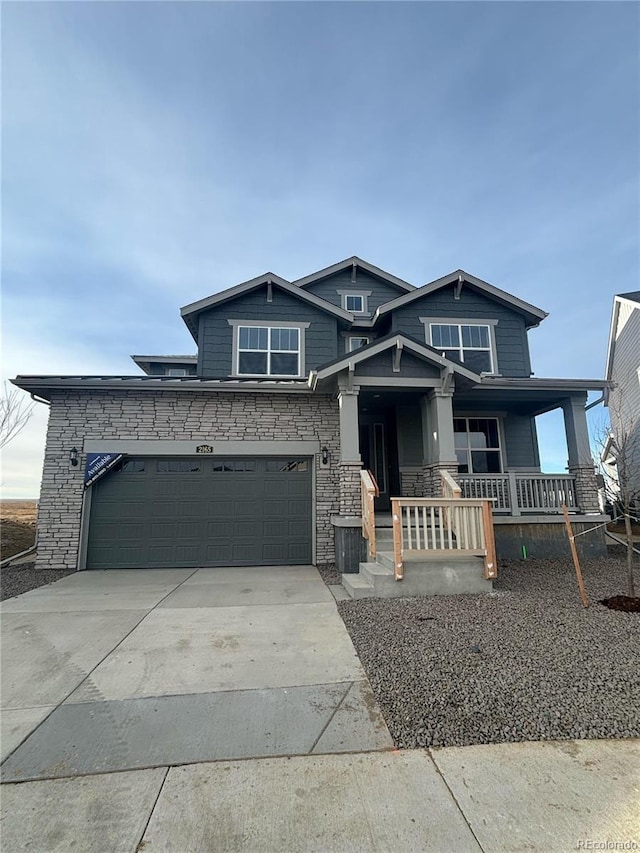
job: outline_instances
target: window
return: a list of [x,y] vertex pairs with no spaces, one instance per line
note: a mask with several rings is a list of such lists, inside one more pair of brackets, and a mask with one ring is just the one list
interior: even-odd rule
[[368,298],[373,291],[355,290],[338,290],[337,292],[341,297],[342,309],[358,315],[366,315],[369,313],[368,302]]
[[267,460],[266,465],[266,472],[273,473],[308,472],[308,460]]
[[459,471],[461,473],[501,473],[502,469],[498,420],[494,418],[454,418],[454,439]]
[[187,376],[187,369],[183,368],[168,368],[166,371],[166,375],[176,377]]
[[347,351],[351,352],[369,344],[370,342],[370,338],[366,336],[349,336],[347,343]]
[[238,326],[238,354],[237,369],[238,375],[300,376],[300,328],[285,327]]
[[489,325],[469,324],[443,324],[431,322],[430,327],[430,342],[432,347],[442,353],[448,358],[454,361],[465,364],[468,368],[478,373],[483,372],[494,373],[492,346],[492,338]]
[[201,470],[199,460],[182,459],[180,460],[158,460],[157,465],[157,472],[162,473],[183,473],[198,472]]
[[221,472],[226,473],[230,472],[241,473],[250,473],[256,471],[256,461],[249,459],[225,459],[213,463],[213,472]]

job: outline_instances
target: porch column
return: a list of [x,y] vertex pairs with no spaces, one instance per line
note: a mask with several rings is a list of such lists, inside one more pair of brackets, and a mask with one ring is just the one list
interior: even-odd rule
[[573,395],[562,402],[568,454],[568,470],[576,478],[576,492],[577,504],[583,513],[599,513],[598,494],[594,465],[591,452],[585,407],[587,400],[587,393],[577,395]]
[[359,446],[358,403],[358,389],[349,390],[341,389],[338,394],[339,408],[340,442],[339,482],[340,492],[340,516],[360,516],[361,510],[360,470],[362,465]]
[[436,496],[442,494],[439,470],[445,468],[455,477],[458,469],[455,449],[453,425],[452,393],[435,389],[421,399],[423,446],[423,487],[426,496]]

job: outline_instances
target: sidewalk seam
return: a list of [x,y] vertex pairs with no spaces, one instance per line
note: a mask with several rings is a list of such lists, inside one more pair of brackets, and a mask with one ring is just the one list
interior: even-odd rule
[[162,792],[171,767],[167,766],[156,797],[155,798],[144,826],[141,834],[133,850],[136,853],[141,850],[141,846],[145,835],[158,802]]
[[315,748],[323,735],[333,720],[337,712],[342,705],[347,695],[353,686],[355,682],[349,682],[349,683],[345,692],[336,706],[326,723],[321,730],[318,736],[313,743],[308,754],[312,755]]
[[448,783],[435,758],[432,749],[428,747],[427,751],[437,773],[440,777],[459,811],[464,821],[482,853],[486,853],[486,852],[479,840],[452,789]]

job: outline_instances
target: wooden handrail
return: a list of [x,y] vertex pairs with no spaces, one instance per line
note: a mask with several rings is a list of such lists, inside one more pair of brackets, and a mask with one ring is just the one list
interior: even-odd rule
[[449,498],[461,498],[462,494],[460,486],[449,472],[445,469],[439,469],[441,479],[442,491],[444,497]]
[[376,539],[374,498],[379,496],[379,488],[373,474],[368,470],[360,470],[361,490],[362,516],[362,534],[364,538],[368,540],[368,552],[370,558],[375,558],[376,554]]
[[404,578],[404,554],[410,552],[415,556],[429,557],[439,552],[454,556],[482,556],[484,560],[484,575],[487,580],[497,577],[497,566],[491,504],[489,500],[453,498],[392,498],[392,509],[394,556],[394,574],[397,581]]

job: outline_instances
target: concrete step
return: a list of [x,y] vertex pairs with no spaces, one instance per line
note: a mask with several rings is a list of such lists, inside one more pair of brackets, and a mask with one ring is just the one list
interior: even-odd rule
[[398,597],[486,593],[492,591],[493,583],[484,578],[484,562],[481,557],[460,555],[455,552],[442,552],[436,557],[425,559],[407,559],[404,564],[404,578],[400,581],[396,581],[394,575],[392,553],[378,552],[376,563],[360,563],[360,573],[343,575],[343,585],[352,598],[375,597],[387,598]]
[[376,592],[374,586],[358,573],[342,574],[342,584],[352,599],[357,599],[376,596]]
[[393,577],[393,571],[387,567],[375,562],[359,563],[360,572],[358,574],[375,587],[379,579],[384,579],[389,577]]

